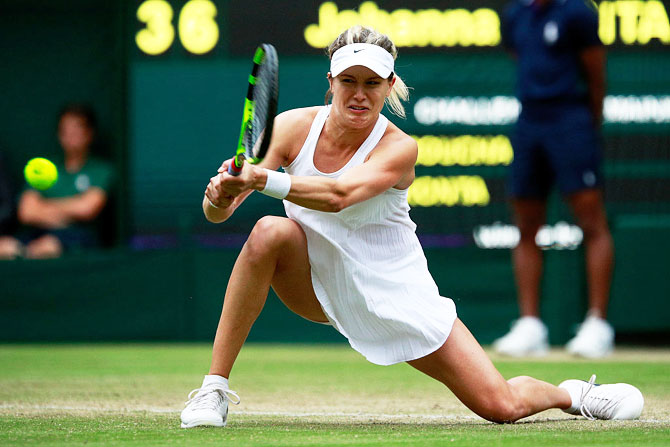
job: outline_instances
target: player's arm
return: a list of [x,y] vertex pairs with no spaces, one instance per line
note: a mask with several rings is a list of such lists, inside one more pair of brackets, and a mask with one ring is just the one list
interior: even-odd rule
[[[307,208],[328,212],[335,212],[378,195],[392,187],[403,189],[409,187],[414,178],[414,165],[416,161],[418,151],[416,142],[407,135],[398,132],[381,141],[366,162],[349,170],[337,179],[317,176],[291,176],[291,189],[286,199]],[[264,189],[267,178],[267,173],[260,169],[253,169],[253,188],[259,190]]]
[[594,45],[582,49],[580,53],[580,60],[584,73],[588,89],[589,101],[590,108],[593,116],[595,125],[599,126],[602,122],[603,105],[606,89],[606,49],[601,45]]
[[[237,191],[231,191],[229,185],[238,181],[238,177],[229,175],[227,169],[232,159],[225,161],[218,170],[217,175],[211,178],[205,192],[202,204],[204,214],[207,220],[214,223],[226,221],[251,193],[254,189],[248,189],[241,192]],[[300,110],[289,110],[278,115],[275,119],[271,141],[266,157],[256,166],[273,170],[278,169],[280,165],[285,165],[288,158],[290,143],[295,141],[295,136],[292,132],[302,117],[304,112]],[[243,172],[249,171],[246,167]]]
[[381,144],[373,152],[366,162],[349,170],[337,179],[321,177],[308,177],[296,176],[292,177],[291,189],[287,200],[308,208],[329,212],[336,212],[352,205],[374,197],[393,187],[404,189],[410,185],[414,178],[414,168],[418,151],[416,142],[408,136],[404,135],[400,137],[396,136],[391,141]]
[[221,187],[222,177],[227,175],[227,167],[230,160],[224,164],[226,172],[218,174],[210,179],[210,181],[206,189],[202,204],[204,214],[207,220],[213,223],[219,223],[228,219],[234,212],[236,208],[240,206],[252,191],[251,189],[235,197],[223,191]]

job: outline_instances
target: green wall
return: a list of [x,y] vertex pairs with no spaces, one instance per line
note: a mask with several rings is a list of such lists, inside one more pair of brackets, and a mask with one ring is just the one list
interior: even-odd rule
[[[0,262],[0,341],[212,340],[220,312],[226,284],[237,254],[237,249],[204,249],[193,246],[178,249],[136,252],[123,249],[72,256],[60,260]],[[670,279],[657,254],[670,252],[670,222],[660,221],[653,225],[646,221],[623,221],[615,228],[614,235],[618,252],[610,313],[610,320],[620,335],[650,334],[667,334],[670,330]],[[483,250],[472,247],[450,249],[426,249],[428,264],[442,295],[454,298],[459,315],[481,343],[488,343],[505,332],[511,320],[518,317],[509,250]],[[550,329],[550,338],[553,343],[565,343],[583,317],[584,305],[583,257],[581,251],[547,251],[542,312]],[[345,340],[334,329],[307,321],[288,311],[272,292],[265,308],[250,335],[249,341],[341,342]]]

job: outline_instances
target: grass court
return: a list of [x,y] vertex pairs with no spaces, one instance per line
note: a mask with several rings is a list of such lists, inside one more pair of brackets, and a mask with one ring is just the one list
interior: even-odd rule
[[198,387],[209,365],[210,344],[125,344],[57,345],[1,345],[0,355],[0,446],[251,446],[627,446],[670,446],[670,349],[619,348],[611,358],[596,361],[575,359],[556,349],[548,358],[513,360],[493,356],[494,362],[506,378],[525,373],[556,384],[567,378],[587,378],[595,372],[600,383],[629,382],[639,387],[645,398],[645,408],[639,421],[589,421],[553,409],[514,424],[498,425],[484,421],[465,408],[444,386],[404,364],[382,367],[370,364],[346,345],[248,345],[243,349],[231,377],[231,388],[240,394],[242,404],[231,407],[227,428],[199,428],[186,430],[179,428],[179,415],[189,390]]

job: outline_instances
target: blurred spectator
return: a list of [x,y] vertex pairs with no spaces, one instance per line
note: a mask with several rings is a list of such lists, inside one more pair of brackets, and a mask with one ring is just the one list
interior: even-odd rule
[[15,232],[16,217],[16,209],[14,189],[12,187],[12,180],[9,175],[9,171],[6,166],[6,162],[2,153],[0,153],[0,259],[13,259],[19,256],[21,252],[21,245],[19,241],[11,235]]
[[65,250],[74,250],[100,246],[99,222],[97,220],[107,203],[113,178],[113,169],[109,163],[89,154],[96,137],[96,120],[94,112],[87,105],[67,105],[59,115],[57,135],[63,151],[63,158],[54,160],[59,172],[59,178],[55,185],[43,192],[27,188],[20,197],[18,208],[18,217],[21,224],[30,228],[24,252],[26,258],[51,258],[60,256]]
[[546,352],[548,345],[547,328],[539,317],[540,282],[542,273],[542,254],[535,241],[536,233],[545,222],[547,198],[553,184],[557,185],[583,231],[588,285],[589,310],[575,337],[567,345],[568,352],[587,357],[603,357],[613,349],[614,330],[605,319],[608,304],[613,260],[613,244],[607,221],[602,192],[600,127],[605,86],[605,51],[598,35],[598,14],[595,5],[589,0],[517,0],[508,5],[503,18],[503,42],[515,54],[517,65],[517,92],[522,108],[512,139],[514,158],[509,177],[509,188],[514,216],[521,236],[513,256],[521,318],[514,323],[510,332],[495,342],[493,347],[499,352],[511,355],[540,355]]

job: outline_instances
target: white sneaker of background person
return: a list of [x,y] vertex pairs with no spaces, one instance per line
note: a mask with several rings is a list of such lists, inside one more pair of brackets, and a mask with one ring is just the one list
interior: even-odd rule
[[571,397],[572,401],[571,407],[562,411],[576,416],[580,414],[589,419],[620,420],[630,420],[639,418],[644,405],[644,399],[639,389],[631,385],[623,383],[599,385],[595,383],[596,376],[593,374],[589,382],[578,380],[567,380],[561,383],[559,387],[567,390]]
[[502,337],[494,341],[493,346],[494,350],[501,354],[518,357],[523,356],[542,356],[547,354],[549,348],[548,339],[548,331],[546,326],[539,318],[532,316],[524,316],[514,322],[509,332]]
[[181,428],[190,428],[200,426],[215,426],[222,427],[226,425],[228,412],[228,403],[239,404],[240,398],[235,392],[230,390],[228,386],[228,380],[221,376],[215,375],[206,375],[203,381],[201,388],[195,389],[189,393],[188,400],[184,409],[181,413]]
[[614,330],[610,324],[604,319],[594,316],[588,316],[579,327],[576,336],[567,343],[566,348],[569,353],[580,356],[590,358],[598,358],[607,356],[613,351],[614,345]]

